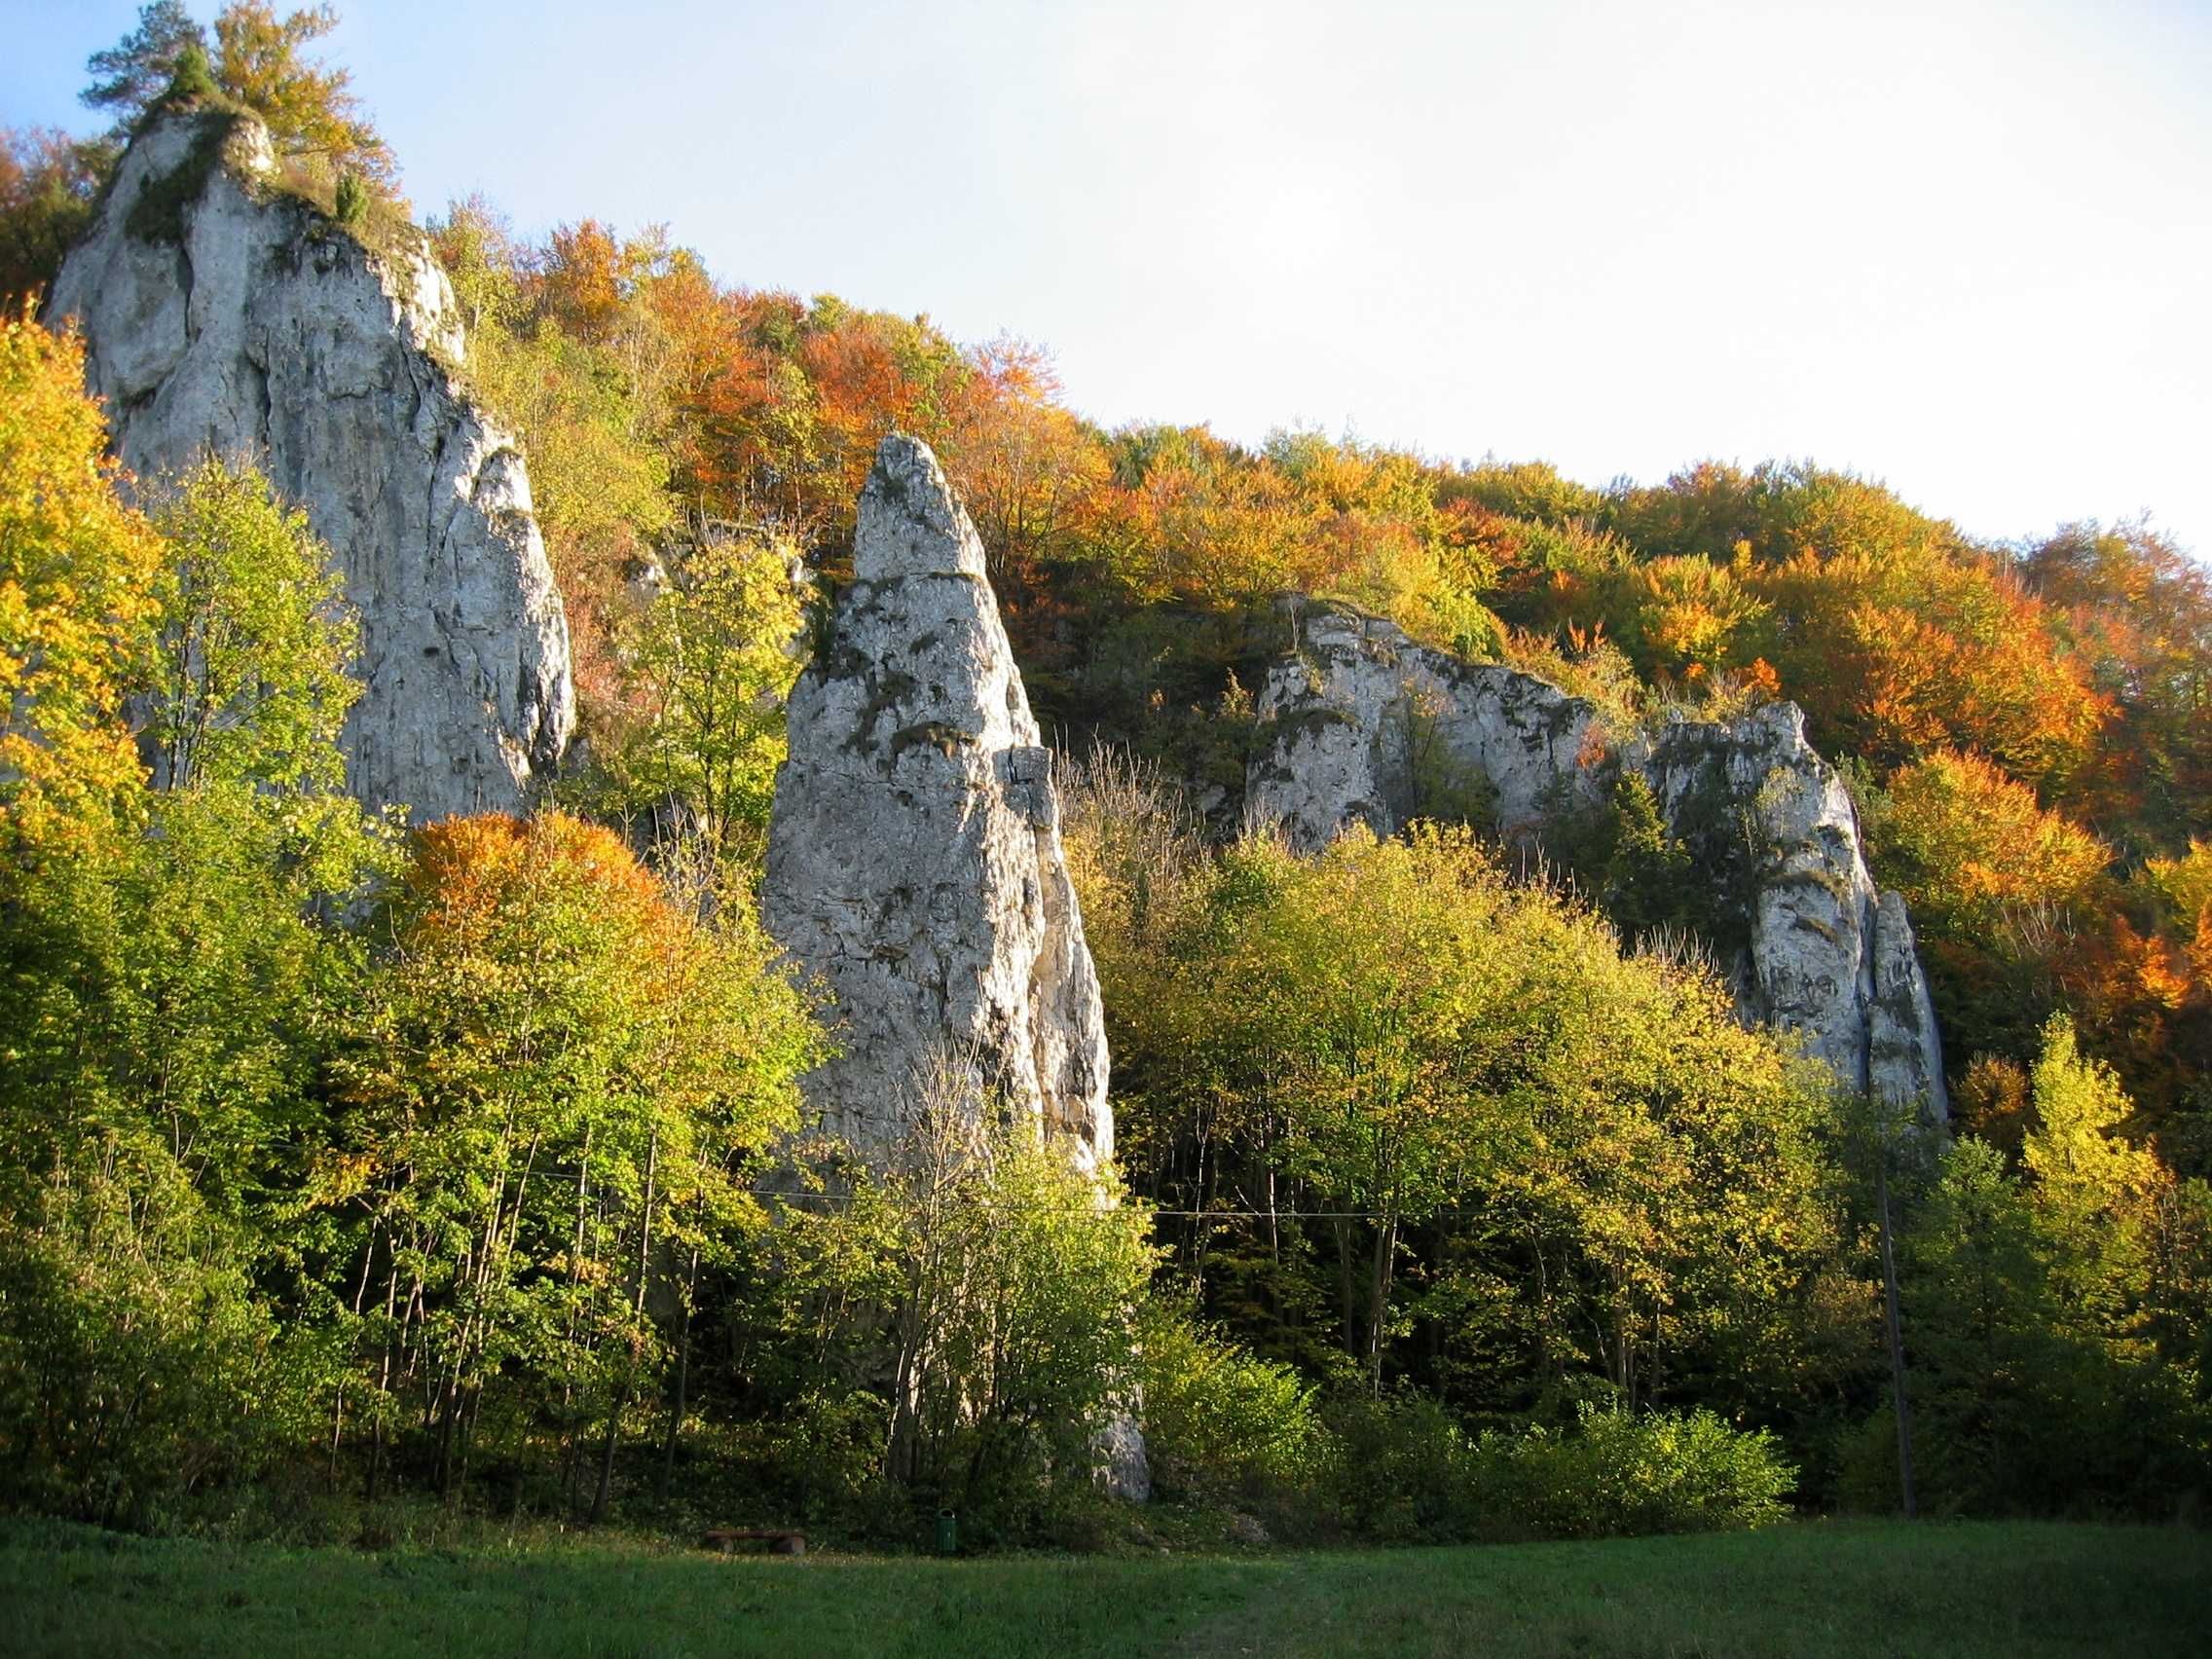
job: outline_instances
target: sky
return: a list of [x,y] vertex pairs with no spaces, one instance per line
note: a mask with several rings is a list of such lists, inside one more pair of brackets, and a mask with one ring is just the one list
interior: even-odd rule
[[[592,215],[628,230],[661,222],[724,280],[929,317],[964,342],[1012,334],[1051,348],[1070,405],[1095,421],[1202,423],[1237,440],[1299,424],[1453,458],[1546,459],[1576,479],[1655,481],[1696,460],[1807,459],[1885,481],[1912,503],[1992,540],[2038,536],[2064,521],[2137,517],[2212,558],[2212,0],[1350,0],[714,4],[701,0],[346,0],[327,55],[349,67],[421,213],[480,191],[528,233]],[[85,57],[132,26],[129,0],[0,0],[0,123],[97,127],[76,101]]]

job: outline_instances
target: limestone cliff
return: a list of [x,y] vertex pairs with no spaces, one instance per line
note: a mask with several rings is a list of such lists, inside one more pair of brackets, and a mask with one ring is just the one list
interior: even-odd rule
[[1039,1119],[1088,1170],[1112,1154],[1106,1042],[1097,982],[1062,852],[1050,752],[1042,745],[985,571],[981,545],[929,449],[897,433],[885,439],[860,499],[852,583],[839,598],[828,634],[789,700],[789,758],[778,780],[764,887],[763,921],[795,961],[832,993],[840,1055],[811,1076],[806,1088],[829,1127],[865,1151],[883,1153],[900,1138],[915,1079],[941,1053],[971,1065],[1015,1110]]
[[342,734],[350,790],[370,805],[403,803],[417,820],[523,804],[533,780],[560,760],[574,722],[567,624],[533,512],[529,478],[517,441],[489,421],[454,377],[464,346],[452,288],[417,235],[377,252],[280,186],[268,132],[254,117],[188,110],[160,117],[132,143],[93,227],[65,262],[47,308],[52,319],[75,317],[85,336],[91,389],[104,397],[122,461],[144,480],[192,463],[207,453],[250,457],[334,550],[348,595],[359,611],[362,694]]
[[1249,815],[1281,827],[1296,846],[1315,848],[1355,821],[1385,834],[1431,806],[1423,793],[1479,792],[1508,838],[1537,835],[1548,817],[1600,800],[1611,776],[1630,768],[1647,780],[1671,831],[1689,848],[1735,925],[1719,945],[1745,1015],[1797,1031],[1847,1086],[1902,1100],[1926,1099],[1938,1120],[1946,1111],[1938,1034],[1902,900],[1877,891],[1867,869],[1853,805],[1837,775],[1808,744],[1796,706],[1775,703],[1730,724],[1675,723],[1611,749],[1591,706],[1533,677],[1420,646],[1389,622],[1325,604],[1302,616],[1297,648],[1272,668],[1257,708],[1271,727],[1246,784]]

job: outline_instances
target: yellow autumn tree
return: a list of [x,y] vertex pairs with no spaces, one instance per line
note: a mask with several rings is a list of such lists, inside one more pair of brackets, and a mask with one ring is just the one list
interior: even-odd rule
[[1952,929],[1991,925],[2009,907],[2069,903],[2082,898],[2107,866],[2112,854],[2096,836],[2040,804],[2033,791],[1979,755],[1943,750],[1897,773],[1889,786],[1891,804],[1882,836],[1886,879],[1895,880],[1919,917],[1925,915]]
[[357,172],[389,187],[395,170],[390,151],[362,114],[350,86],[350,73],[306,55],[306,49],[338,26],[338,14],[328,5],[295,11],[280,18],[265,0],[238,0],[218,14],[214,23],[216,48],[211,68],[215,84],[225,95],[258,112],[282,149],[323,155],[336,170]]
[[122,700],[148,659],[162,542],[139,515],[117,500],[114,463],[103,456],[105,425],[98,407],[84,394],[83,348],[75,336],[52,336],[22,315],[0,324],[0,838],[40,837],[61,830],[140,779],[137,756],[121,717]]

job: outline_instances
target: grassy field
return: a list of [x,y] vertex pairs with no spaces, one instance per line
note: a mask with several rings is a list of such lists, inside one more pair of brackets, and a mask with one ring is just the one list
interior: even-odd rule
[[0,1650],[13,1655],[450,1655],[610,1656],[757,1655],[1862,1655],[2201,1654],[2212,1650],[2212,1535],[2182,1530],[2027,1524],[1802,1524],[1751,1534],[1593,1543],[1386,1551],[1098,1558],[1010,1557],[968,1561],[837,1557],[720,1559],[685,1553],[576,1546],[507,1553],[367,1553],[136,1539],[53,1524],[0,1524]]

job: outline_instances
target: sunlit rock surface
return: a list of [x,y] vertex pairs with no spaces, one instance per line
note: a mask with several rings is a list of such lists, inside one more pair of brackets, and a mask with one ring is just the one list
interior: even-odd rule
[[132,143],[97,220],[62,268],[46,312],[50,319],[75,318],[87,344],[90,389],[103,397],[122,461],[145,481],[192,464],[208,453],[251,458],[330,546],[361,624],[357,672],[366,687],[342,734],[350,791],[370,805],[404,804],[416,820],[523,805],[535,779],[560,761],[574,722],[567,623],[533,511],[529,477],[517,440],[487,419],[455,377],[464,343],[451,285],[415,232],[400,235],[377,253],[279,186],[268,132],[254,118],[186,112],[159,118]]
[[1015,1112],[1036,1117],[1088,1171],[1112,1155],[1107,1049],[1097,981],[1061,846],[1050,751],[1042,745],[985,571],[981,545],[929,449],[897,433],[885,440],[860,499],[852,584],[840,595],[827,635],[789,702],[789,758],[777,782],[762,917],[796,963],[833,995],[838,1056],[810,1077],[806,1088],[829,1129],[872,1154],[893,1148],[906,1124],[916,1081],[945,1055],[970,1068]]
[[1279,827],[1295,846],[1316,848],[1355,822],[1385,834],[1433,807],[1428,797],[1477,790],[1508,839],[1536,835],[1549,816],[1601,801],[1618,768],[1635,769],[1649,783],[1672,833],[1691,849],[1742,940],[1724,966],[1745,1015],[1796,1031],[1846,1086],[1902,1101],[1925,1100],[1937,1121],[1947,1113],[1938,1032],[1902,899],[1873,886],[1849,795],[1835,773],[1809,745],[1795,705],[1772,704],[1729,724],[1676,723],[1616,749],[1606,742],[1594,708],[1534,677],[1419,645],[1391,623],[1338,606],[1313,605],[1300,616],[1297,648],[1272,666],[1257,705],[1272,732],[1247,779],[1248,816]]

